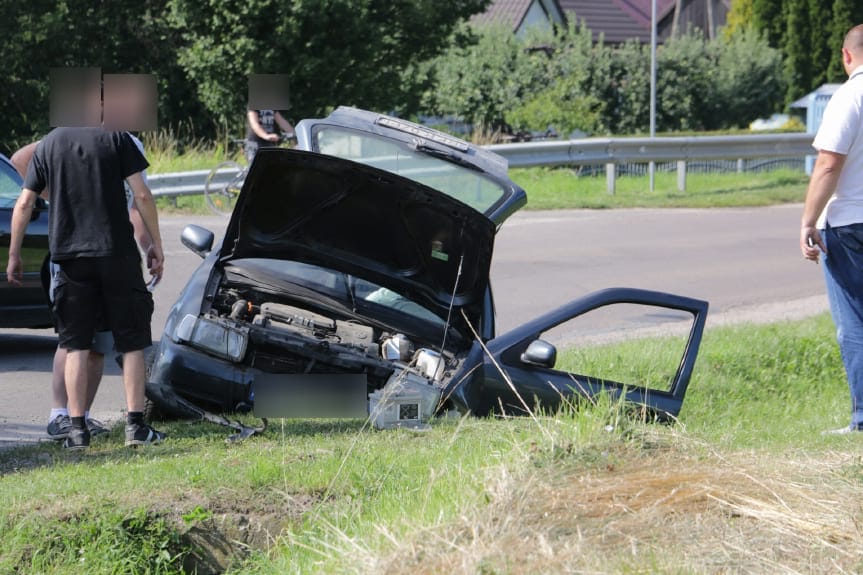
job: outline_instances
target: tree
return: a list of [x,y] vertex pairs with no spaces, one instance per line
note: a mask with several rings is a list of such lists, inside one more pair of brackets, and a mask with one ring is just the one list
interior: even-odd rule
[[728,38],[739,30],[752,25],[754,16],[754,0],[734,0],[731,4],[726,21],[726,25],[724,29],[724,35]]
[[843,65],[840,51],[846,34],[852,27],[863,22],[863,6],[859,0],[834,0],[832,8],[832,17],[828,31],[826,35],[829,40],[829,63],[827,71],[827,82],[843,82],[847,77]]
[[542,58],[531,67],[532,72],[543,68],[543,74],[532,78],[526,74],[530,84],[524,92],[521,105],[504,109],[506,123],[518,130],[543,131],[552,128],[565,135],[577,130],[589,133],[606,131],[604,120],[614,99],[607,91],[611,65],[611,50],[600,41],[594,44],[591,32],[585,26],[570,22],[567,28],[555,32],[535,31],[523,44],[520,50],[530,50],[532,46],[544,46]]
[[789,103],[809,91],[813,86],[813,79],[812,62],[810,58],[813,49],[810,41],[811,37],[809,27],[810,16],[808,0],[786,0],[786,29],[783,50],[785,54],[785,65],[787,84],[786,103]]
[[831,9],[825,9],[823,0],[808,0],[807,13],[808,23],[807,27],[808,35],[808,42],[810,47],[809,56],[809,68],[811,75],[809,81],[809,89],[814,89],[827,81],[829,64],[833,55],[838,53],[838,49],[830,45],[831,35],[826,32],[831,30],[833,20]]
[[785,17],[783,7],[785,3],[783,0],[752,0],[752,22],[757,29],[763,31],[766,35],[769,45],[775,48],[782,48],[784,45],[784,38],[786,30],[785,21]]
[[476,31],[476,41],[468,45],[453,44],[446,53],[435,59],[432,65],[436,80],[434,91],[424,101],[425,106],[437,113],[456,116],[485,128],[497,129],[505,125],[505,113],[519,106],[529,94],[545,89],[549,84],[548,66],[551,59],[543,52],[528,52],[526,43],[518,39],[509,28],[492,26]]
[[783,64],[781,52],[767,45],[766,39],[752,26],[744,26],[729,37],[723,36],[719,42],[713,44],[716,76],[713,82],[715,91],[713,112],[716,116],[708,124],[718,128],[737,126],[744,127],[757,118],[768,116],[775,111],[784,98],[785,89],[782,72]]
[[333,107],[342,104],[387,111],[402,110],[404,102],[416,101],[417,85],[403,82],[403,73],[411,63],[429,59],[442,51],[451,32],[459,21],[484,9],[489,0],[306,0],[287,3],[273,0],[169,0],[171,27],[180,32],[185,42],[179,53],[180,64],[195,84],[199,99],[216,117],[240,127],[247,99],[246,76],[253,73],[287,73],[291,79],[290,97],[292,104],[290,115],[294,118],[310,117],[323,114]]
[[181,121],[194,122],[203,129],[210,127],[208,119],[192,94],[185,75],[176,62],[176,51],[179,37],[167,24],[163,17],[167,0],[113,0],[109,3],[80,0],[29,0],[25,2],[4,2],[3,17],[0,21],[0,37],[4,37],[4,90],[0,92],[0,148],[7,152],[46,133],[49,128],[49,77],[51,67],[98,67],[105,73],[156,73],[159,89],[159,121],[163,124],[175,124]]

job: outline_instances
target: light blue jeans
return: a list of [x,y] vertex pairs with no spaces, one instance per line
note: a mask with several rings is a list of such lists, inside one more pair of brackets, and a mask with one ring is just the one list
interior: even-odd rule
[[822,234],[827,250],[823,268],[831,312],[836,328],[837,338],[850,389],[851,401],[851,426],[863,430],[863,223],[833,228],[828,227]]

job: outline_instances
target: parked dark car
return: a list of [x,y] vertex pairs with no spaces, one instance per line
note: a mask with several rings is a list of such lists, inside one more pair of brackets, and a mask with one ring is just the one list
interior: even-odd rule
[[[198,226],[186,226],[181,241],[204,258],[171,310],[148,371],[147,396],[159,410],[182,415],[250,409],[261,415],[318,416],[370,415],[377,427],[422,425],[432,414],[454,410],[482,415],[494,412],[521,414],[538,403],[552,409],[564,400],[594,396],[603,392],[625,397],[662,418],[679,414],[693,369],[706,318],[707,302],[637,289],[608,289],[576,300],[503,335],[497,335],[489,272],[496,229],[526,202],[526,193],[507,177],[507,162],[496,154],[428,128],[383,115],[342,107],[323,119],[304,120],[296,126],[299,149],[261,149],[254,160],[222,241],[214,246],[214,234]],[[615,303],[632,303],[685,312],[691,323],[679,367],[667,389],[649,389],[636,382],[615,382],[555,369],[557,349],[539,337],[546,331],[588,311]]]
[[[22,245],[22,258],[24,262],[23,287],[15,286],[6,281],[5,266],[0,281],[0,328],[46,328],[54,325],[42,279],[47,272],[48,252],[48,204],[40,198],[37,202]],[[8,159],[0,153],[0,259],[4,266],[7,261],[11,236],[11,219],[14,206],[20,195],[23,180]]]

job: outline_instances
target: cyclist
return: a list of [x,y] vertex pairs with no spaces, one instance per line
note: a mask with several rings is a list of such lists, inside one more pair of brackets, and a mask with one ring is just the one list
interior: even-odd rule
[[255,110],[249,109],[247,113],[247,119],[248,127],[245,145],[245,153],[247,161],[251,163],[259,147],[270,147],[278,145],[280,138],[277,132],[278,127],[289,136],[293,136],[294,128],[277,110]]

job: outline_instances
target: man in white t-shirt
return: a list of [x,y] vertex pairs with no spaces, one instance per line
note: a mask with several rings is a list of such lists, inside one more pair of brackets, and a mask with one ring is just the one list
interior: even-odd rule
[[830,432],[843,433],[863,431],[863,135],[863,25],[857,25],[846,34],[842,49],[843,63],[849,78],[834,94],[825,110],[821,125],[812,144],[818,152],[808,188],[801,222],[800,247],[803,257],[816,263],[824,253],[824,275],[832,316],[837,329],[837,338],[850,389],[852,410],[850,425]]

